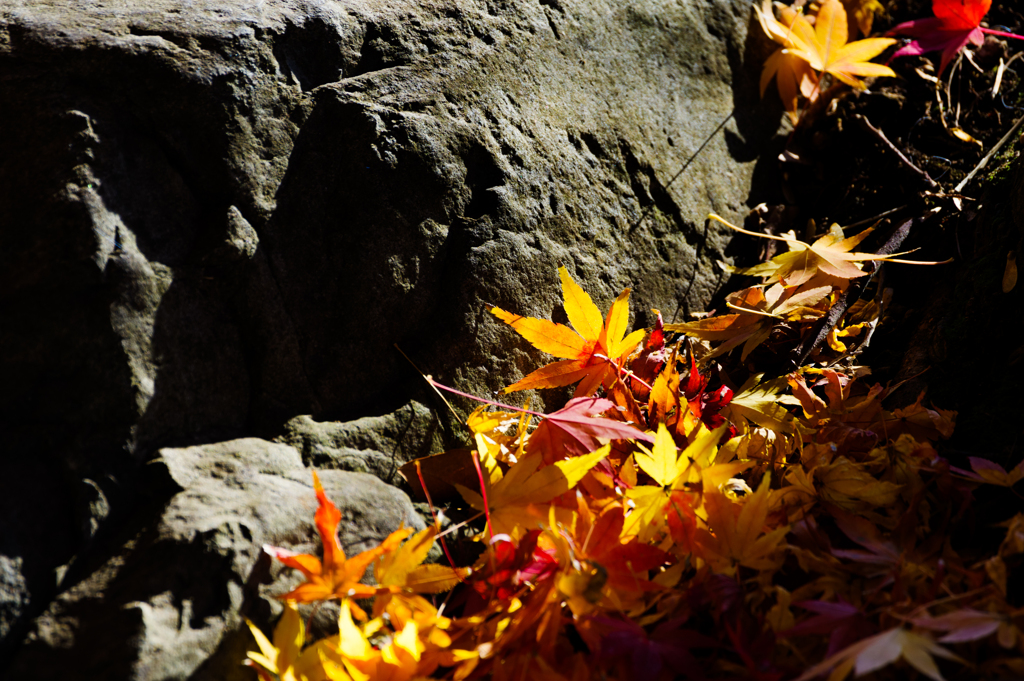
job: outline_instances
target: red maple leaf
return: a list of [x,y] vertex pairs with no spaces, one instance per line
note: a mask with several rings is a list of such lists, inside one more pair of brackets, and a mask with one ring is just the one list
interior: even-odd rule
[[587,454],[596,450],[609,440],[629,439],[653,443],[653,437],[624,422],[610,418],[600,418],[595,415],[617,409],[615,404],[608,399],[592,397],[578,397],[570,400],[565,407],[546,416],[528,440],[527,453],[542,452],[545,463],[549,464],[567,457]]
[[535,584],[554,575],[559,565],[553,549],[537,546],[541,530],[532,530],[524,535],[518,545],[507,535],[495,535],[488,549],[481,557],[475,569],[476,577],[472,584],[474,588],[483,598],[496,598],[503,601],[512,597],[527,584]]
[[1012,34],[980,27],[980,22],[990,8],[992,0],[933,0],[932,4],[934,17],[910,21],[897,25],[888,33],[913,37],[912,41],[897,51],[892,58],[908,55],[919,55],[927,52],[942,51],[939,73],[941,74],[955,55],[969,43],[979,46],[984,42],[984,33],[1023,39],[1024,37]]
[[801,601],[793,604],[817,614],[780,634],[784,636],[829,634],[829,644],[826,657],[830,657],[861,639],[874,633],[874,629],[860,609],[840,597],[839,602],[813,601]]
[[640,542],[633,536],[628,542],[622,543],[620,537],[625,520],[620,508],[614,507],[600,515],[588,530],[584,545],[579,548],[578,555],[601,565],[607,573],[607,583],[611,588],[619,590],[652,590],[659,587],[644,578],[648,571],[666,563],[670,555],[658,548]]
[[606,664],[613,660],[619,660],[624,672],[628,670],[630,679],[657,679],[665,667],[669,668],[678,676],[690,678],[704,678],[700,664],[689,649],[696,647],[719,647],[718,642],[696,631],[681,628],[685,620],[679,619],[670,620],[661,624],[650,634],[633,621],[626,621],[605,617],[597,617],[594,622],[607,630],[600,645],[602,661]]
[[[731,402],[733,395],[733,391],[724,385],[712,391],[708,391],[709,378],[700,374],[695,360],[691,355],[691,368],[689,376],[683,390],[691,411],[698,418],[712,431],[727,420],[719,414],[720,410]],[[734,426],[730,426],[726,439],[733,437],[736,431]]]
[[744,620],[738,618],[735,627],[725,622],[725,629],[733,646],[734,652],[739,656],[747,670],[746,678],[756,681],[778,681],[785,675],[775,668],[771,660],[771,654],[775,647],[775,634],[770,630],[760,630],[755,626],[748,625],[744,626]]

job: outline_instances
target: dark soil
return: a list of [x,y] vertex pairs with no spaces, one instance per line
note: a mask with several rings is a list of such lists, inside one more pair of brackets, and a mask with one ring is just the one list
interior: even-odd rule
[[[1021,283],[1005,294],[1001,287],[1009,253],[1020,253],[1024,240],[1024,167],[1018,130],[959,193],[955,189],[1024,114],[1024,55],[1024,41],[988,36],[984,45],[949,66],[935,83],[938,53],[892,60],[898,79],[878,79],[865,91],[842,90],[830,103],[806,111],[785,144],[789,162],[780,161],[781,177],[775,204],[747,222],[748,229],[765,228],[766,220],[774,234],[793,228],[804,241],[838,222],[849,235],[873,225],[877,231],[856,250],[875,251],[900,223],[939,209],[924,225],[915,226],[901,250],[918,249],[907,258],[953,263],[927,267],[885,264],[865,294],[870,297],[892,288],[892,300],[869,346],[855,361],[872,369],[871,382],[901,386],[885,402],[890,409],[912,402],[927,389],[926,404],[959,411],[955,435],[939,449],[956,466],[965,465],[968,455],[989,458],[1009,468],[1024,458],[1024,392],[1017,385],[1024,374],[1024,343],[1016,326],[1024,311]],[[999,2],[991,9],[985,25],[1010,32],[1024,32],[1024,13]],[[930,2],[891,3],[889,20],[877,20],[876,32],[908,19],[930,15]],[[740,237],[758,257],[737,264],[752,265],[766,254],[754,238]],[[750,285],[751,279],[739,276],[732,289]],[[1001,63],[1006,64],[997,93],[994,88]],[[956,137],[956,128],[970,137]]]

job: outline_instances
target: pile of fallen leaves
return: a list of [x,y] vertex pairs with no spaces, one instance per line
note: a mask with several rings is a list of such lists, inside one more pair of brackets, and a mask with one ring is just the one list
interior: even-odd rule
[[[264,681],[455,679],[671,679],[676,678],[839,679],[876,672],[888,678],[922,675],[932,679],[1024,677],[1024,610],[1013,607],[1008,576],[1024,559],[1024,513],[1009,511],[994,530],[976,526],[974,496],[999,488],[1010,495],[1024,474],[1024,461],[1011,471],[985,459],[970,458],[970,470],[950,465],[935,446],[953,433],[956,414],[925,403],[923,394],[910,406],[889,409],[885,400],[897,387],[872,383],[857,359],[869,343],[888,301],[874,278],[880,262],[907,263],[897,249],[919,217],[896,227],[847,234],[836,225],[807,243],[791,232],[767,238],[787,249],[737,273],[760,281],[726,297],[725,308],[680,324],[665,324],[656,310],[654,328],[629,332],[629,290],[622,291],[605,316],[564,267],[559,270],[568,325],[493,308],[493,314],[539,350],[559,358],[506,388],[506,392],[577,386],[566,407],[549,414],[487,400],[465,420],[474,445],[414,461],[401,469],[416,494],[429,503],[435,522],[420,532],[400,528],[377,547],[347,558],[337,538],[338,512],[314,476],[323,558],[266,546],[266,551],[306,579],[281,597],[286,607],[271,640],[250,623],[258,648],[247,660]],[[888,37],[848,42],[847,10],[861,33],[869,35],[874,2],[827,0],[806,13],[764,4],[757,12],[767,34],[782,45],[766,66],[765,85],[774,77],[790,112],[799,118],[799,104],[823,97],[822,81],[859,88],[862,77],[887,75],[869,60],[894,44]],[[915,39],[896,54],[943,53],[972,43],[989,2],[935,0],[936,21],[896,27]],[[340,601],[338,634],[308,642],[299,604]],[[458,563],[447,544],[469,530],[476,558]],[[438,540],[448,564],[424,562]],[[965,18],[941,13],[954,5],[975,8]],[[881,237],[883,244],[863,253],[855,249]]]
[[[466,422],[477,447],[415,461],[404,470],[414,481],[469,467],[479,472],[477,490],[455,483],[459,500],[435,491],[431,503],[465,505],[482,512],[481,556],[469,567],[422,564],[439,533],[439,524],[416,533],[402,528],[373,549],[347,559],[335,536],[340,514],[316,483],[323,559],[267,547],[270,554],[304,574],[307,581],[282,597],[288,605],[271,643],[253,626],[261,652],[249,656],[265,678],[298,679],[526,678],[549,679],[717,677],[808,678],[830,670],[834,679],[902,663],[939,680],[938,656],[983,675],[1024,674],[1020,614],[1006,602],[1006,564],[1024,554],[1024,513],[1007,517],[1005,537],[983,554],[962,555],[950,539],[951,525],[970,522],[971,497],[981,485],[1013,486],[1024,474],[974,459],[972,471],[953,469],[931,444],[951,434],[956,415],[921,403],[890,411],[882,405],[887,391],[834,369],[809,366],[773,380],[754,374],[736,392],[723,383],[713,387],[700,368],[733,347],[739,353],[778,334],[800,338],[850,280],[866,274],[846,247],[857,240],[832,233],[833,251],[799,244],[777,260],[803,263],[762,271],[768,281],[735,296],[737,312],[626,335],[629,291],[624,291],[604,317],[585,292],[560,268],[569,326],[492,310],[538,348],[564,359],[539,369],[507,390],[578,384],[577,396],[549,416],[511,407],[481,407]],[[341,600],[339,634],[307,646],[296,603]],[[878,318],[861,308],[822,353],[865,334],[845,331]],[[376,587],[361,581],[371,565]]]

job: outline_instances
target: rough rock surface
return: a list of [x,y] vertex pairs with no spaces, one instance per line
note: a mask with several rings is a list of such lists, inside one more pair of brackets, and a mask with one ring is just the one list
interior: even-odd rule
[[438,419],[427,407],[412,400],[404,407],[392,413],[381,416],[370,416],[346,422],[321,422],[308,415],[297,416],[284,424],[284,432],[276,440],[293,446],[302,453],[304,462],[318,468],[329,468],[373,474],[385,482],[398,483],[402,479],[397,470],[408,461],[442,451],[444,443]]
[[[252,522],[190,520],[172,528],[168,510],[185,499],[144,472],[161,448],[205,444],[253,436],[293,443],[311,464],[369,471],[391,481],[395,463],[453,435],[443,414],[430,421],[412,401],[436,406],[393,343],[436,377],[478,394],[502,387],[542,358],[485,313],[487,303],[541,316],[560,315],[556,267],[564,263],[603,306],[630,285],[636,324],[645,325],[652,305],[672,317],[703,306],[718,282],[722,235],[701,225],[710,209],[734,217],[748,200],[756,155],[775,130],[756,126],[756,77],[742,69],[750,4],[745,0],[656,0],[254,1],[191,3],[162,0],[74,3],[33,0],[0,0],[0,423],[4,437],[0,481],[0,657],[29,679],[32,661],[88,656],[95,678],[187,678],[210,650],[206,642],[155,653],[158,637],[108,638],[102,647],[88,621],[102,611],[96,600],[144,604],[117,613],[122,627],[189,621],[188,631],[237,631],[239,595],[224,585],[248,583],[249,548],[217,553],[244,526],[253,537],[277,537],[269,519],[225,489],[209,498]],[[302,475],[259,482],[285,513],[287,492],[309,484]],[[738,114],[669,188],[668,182],[735,106]],[[196,566],[220,560],[220,585]],[[413,415],[417,440],[400,434],[406,411]],[[335,428],[328,422],[369,416],[379,420]],[[189,592],[214,588],[200,612]],[[150,569],[169,585],[147,587]],[[196,475],[216,479],[217,469],[202,465]]]
[[[147,467],[146,482],[155,489],[179,489],[153,521],[134,528],[115,554],[80,581],[68,586],[37,620],[7,678],[58,679],[72,669],[78,679],[121,679],[230,678],[243,657],[248,638],[234,636],[245,617],[266,623],[273,597],[294,586],[295,577],[260,550],[266,543],[304,552],[316,551],[316,531],[312,521],[316,506],[309,475],[296,449],[253,438],[180,449],[163,449]],[[373,547],[401,524],[421,529],[425,526],[405,494],[367,474],[327,470],[319,473],[326,492],[345,515],[340,541],[349,555]]]

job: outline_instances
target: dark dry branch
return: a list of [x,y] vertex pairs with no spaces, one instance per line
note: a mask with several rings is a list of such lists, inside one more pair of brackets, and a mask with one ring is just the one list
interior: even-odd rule
[[[794,351],[789,359],[784,374],[793,371],[805,365],[810,354],[825,340],[829,333],[839,322],[848,310],[861,296],[877,272],[880,264],[876,262],[871,262],[866,265],[869,273],[867,277],[860,278],[847,289],[824,317],[819,320],[813,333],[804,340]],[[936,208],[924,215],[913,218],[900,225],[878,251],[877,255],[890,255],[896,252],[907,238],[914,227],[924,224],[938,213]]]
[[871,125],[865,116],[858,114],[854,114],[855,118],[862,127],[873,134],[892,151],[896,154],[899,159],[907,168],[911,170],[923,179],[930,189],[935,189],[939,188],[938,183],[933,180],[928,173],[917,166],[898,149],[886,136],[883,131]]

